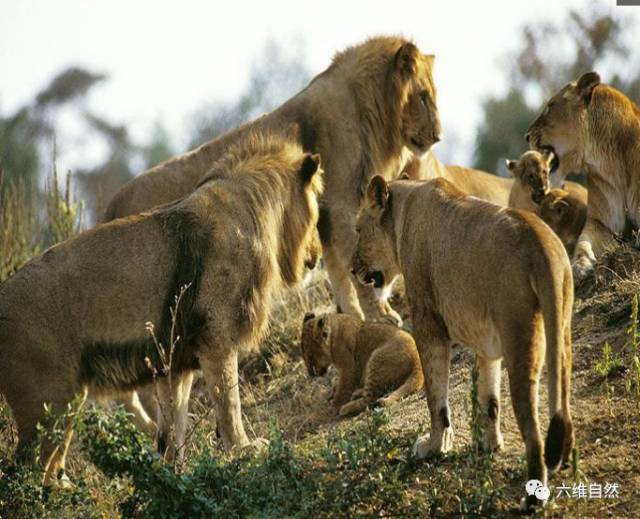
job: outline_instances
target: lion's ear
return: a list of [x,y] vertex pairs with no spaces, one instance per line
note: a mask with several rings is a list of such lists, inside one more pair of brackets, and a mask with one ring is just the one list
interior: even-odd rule
[[315,318],[315,314],[312,312],[306,312],[303,319],[303,323],[305,323],[310,320],[314,318]]
[[412,43],[409,42],[402,45],[395,55],[394,62],[396,70],[402,77],[407,78],[411,77],[415,74],[417,59],[420,53],[417,47]]
[[580,97],[584,99],[587,103],[590,102],[591,96],[593,92],[593,89],[601,83],[601,78],[597,72],[589,72],[584,74],[578,79],[577,84],[577,89]]
[[385,209],[388,205],[389,193],[388,185],[384,178],[376,174],[371,180],[367,190],[367,198],[370,203],[381,209]]
[[516,167],[517,165],[517,161],[513,160],[506,159],[505,162],[507,169],[513,174],[515,174]]
[[320,154],[314,154],[306,153],[304,158],[300,169],[300,173],[304,183],[307,184],[310,182],[316,172],[318,171],[320,163]]

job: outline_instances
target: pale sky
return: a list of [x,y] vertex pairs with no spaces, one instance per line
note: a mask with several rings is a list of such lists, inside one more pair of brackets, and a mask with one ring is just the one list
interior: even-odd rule
[[[238,0],[220,2],[188,0],[178,2],[141,0],[0,0],[0,113],[7,114],[30,99],[58,72],[71,64],[108,74],[109,80],[94,88],[87,102],[92,109],[112,121],[129,125],[134,137],[142,138],[156,120],[163,120],[179,148],[184,147],[191,114],[206,101],[234,98],[244,87],[252,62],[270,37],[287,46],[303,40],[310,72],[314,75],[325,69],[336,51],[379,33],[398,33],[414,39],[423,52],[436,54],[435,78],[439,93],[439,107],[444,125],[444,137],[457,136],[456,147],[447,154],[461,164],[470,160],[475,128],[479,120],[481,99],[488,94],[504,92],[505,84],[500,66],[505,54],[520,41],[518,33],[523,23],[531,19],[561,17],[571,5],[587,5],[580,1],[562,0],[407,1],[399,0],[295,2],[276,0],[257,2]],[[606,7],[638,16],[640,8],[615,7],[615,0],[596,0]],[[76,149],[65,166],[72,168],[74,160],[83,160],[81,151]],[[72,147],[92,146],[79,138]]]

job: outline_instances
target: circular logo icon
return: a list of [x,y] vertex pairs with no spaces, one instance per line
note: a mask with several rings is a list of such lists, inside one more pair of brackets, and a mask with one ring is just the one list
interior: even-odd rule
[[546,501],[550,496],[550,491],[548,487],[540,485],[537,489],[536,489],[534,494],[536,498],[542,501]]
[[532,480],[527,481],[525,487],[527,494],[531,496],[535,494],[536,490],[541,487],[543,487],[542,482],[536,479],[532,479]]

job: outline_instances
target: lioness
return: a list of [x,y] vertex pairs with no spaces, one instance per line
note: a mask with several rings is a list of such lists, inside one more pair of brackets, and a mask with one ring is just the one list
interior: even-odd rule
[[[300,146],[275,136],[252,134],[215,163],[203,185],[184,199],[151,212],[96,227],[47,250],[0,285],[0,390],[6,397],[17,422],[19,434],[18,454],[22,459],[36,436],[36,426],[43,416],[43,403],[50,403],[53,411],[59,414],[76,393],[107,396],[151,383],[153,369],[164,382],[164,394],[172,388],[177,446],[184,444],[187,392],[182,384],[194,370],[200,367],[214,398],[218,429],[226,449],[250,444],[242,423],[238,383],[237,358],[239,348],[255,346],[265,330],[272,298],[277,289],[297,283],[303,275],[305,257],[316,230],[323,181],[318,156],[303,152]],[[63,467],[72,432],[70,426],[63,446],[42,444],[42,460],[46,462],[44,484],[50,484]],[[167,352],[173,335],[177,342],[171,361],[171,379],[167,377],[157,349],[145,328],[145,322],[156,323],[155,335]],[[181,296],[173,334],[172,309],[180,292]],[[168,424],[161,424],[160,440],[167,436]]]
[[[475,349],[479,366],[479,398],[482,409],[486,410],[484,444],[490,448],[501,448],[503,442],[499,427],[500,405],[500,369],[503,356],[507,367],[514,411],[526,446],[529,479],[547,480],[538,421],[538,382],[546,350],[548,374],[550,422],[544,453],[544,460],[550,469],[556,468],[562,459],[567,459],[573,444],[573,429],[570,410],[571,324],[573,285],[570,263],[560,240],[539,218],[529,212],[504,208],[467,196],[443,178],[427,182],[399,181],[389,184],[381,177],[374,177],[369,186],[357,222],[358,239],[353,264],[358,279],[365,284],[376,278],[385,279],[403,273],[426,384],[431,423],[431,435],[416,440],[413,451],[420,458],[431,452],[447,452],[452,446],[453,433],[448,402],[448,384],[451,344],[459,343]],[[500,265],[501,276],[496,276],[495,266]],[[534,495],[526,505],[536,504]]]
[[[523,209],[535,212],[545,196],[551,188],[550,169],[555,159],[554,154],[545,149],[542,153],[534,150],[526,151],[518,160],[506,160],[507,169],[514,175],[514,182],[509,197],[509,207]],[[578,183],[568,181],[563,183],[563,188],[585,203],[587,202],[587,190]]]
[[302,356],[310,376],[323,376],[332,363],[339,373],[339,381],[333,397],[333,404],[342,416],[360,413],[373,403],[387,391],[395,390],[377,401],[383,405],[390,405],[423,388],[423,375],[415,342],[410,334],[388,324],[365,322],[346,314],[323,314],[318,316],[308,313],[304,318],[301,339]]
[[322,202],[319,226],[324,262],[330,277],[335,300],[340,310],[357,316],[375,318],[384,317],[389,307],[377,299],[370,288],[354,284],[348,268],[355,241],[354,225],[359,204],[369,179],[376,173],[390,179],[397,177],[406,161],[413,153],[421,155],[440,139],[441,126],[436,105],[436,91],[432,75],[434,56],[421,54],[414,44],[401,37],[374,37],[337,54],[329,68],[314,78],[306,88],[273,112],[186,153],[168,160],[132,180],[117,193],[107,208],[105,221],[139,212],[184,196],[193,190],[209,167],[230,145],[241,140],[252,128],[279,130],[295,122],[302,128],[298,139],[304,150],[322,154],[326,173],[326,187]]
[[527,132],[526,137],[532,149],[549,149],[557,155],[560,177],[573,170],[586,172],[589,192],[587,221],[576,246],[573,261],[574,274],[577,279],[583,278],[593,269],[596,259],[613,240],[613,234],[623,234],[627,220],[636,228],[640,225],[640,108],[621,92],[600,82],[600,76],[595,72],[589,72],[566,85],[547,102],[542,113],[532,124]]
[[537,208],[536,212],[556,233],[563,243],[570,257],[573,254],[577,240],[584,227],[587,217],[587,203],[577,196],[562,189],[554,188],[547,193],[542,200]]
[[487,172],[475,169],[452,165],[444,165],[435,155],[433,151],[428,151],[421,159],[415,158],[410,161],[405,168],[406,177],[411,180],[430,180],[436,178],[445,178],[466,194],[500,205],[506,206],[513,183],[512,179],[503,178]]

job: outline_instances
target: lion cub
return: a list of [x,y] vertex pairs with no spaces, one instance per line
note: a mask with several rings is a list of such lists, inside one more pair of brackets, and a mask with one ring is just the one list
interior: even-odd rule
[[549,191],[544,197],[537,209],[538,216],[544,220],[554,231],[558,235],[565,247],[570,258],[574,252],[575,246],[585,224],[587,217],[587,204],[577,196],[562,189],[556,188]]
[[523,209],[535,212],[537,208],[536,204],[540,203],[550,188],[549,172],[554,156],[552,153],[544,155],[537,151],[527,151],[517,160],[506,160],[506,165],[508,169],[512,174],[515,180],[512,186],[509,197],[508,207]]
[[322,314],[318,316],[310,313],[304,317],[301,341],[301,350],[309,375],[313,377],[324,375],[331,364],[335,365],[340,376],[332,402],[342,416],[360,413],[388,391],[396,389],[377,401],[384,406],[389,405],[421,389],[424,382],[423,373],[415,341],[410,334],[388,324],[365,322],[345,314]]
[[[556,156],[551,152],[526,151],[518,160],[507,160],[506,165],[513,175],[515,180],[512,186],[509,196],[508,207],[523,209],[538,213],[538,206],[551,189],[550,172]],[[562,189],[573,196],[577,201],[586,205],[588,196],[588,190],[580,184],[575,182],[567,181],[562,184]]]

